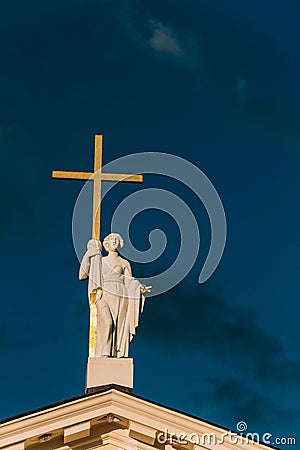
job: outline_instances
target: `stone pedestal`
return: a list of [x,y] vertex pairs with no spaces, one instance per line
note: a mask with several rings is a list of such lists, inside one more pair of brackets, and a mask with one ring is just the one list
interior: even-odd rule
[[128,391],[132,391],[133,387],[133,358],[111,358],[89,357],[88,359],[86,381],[86,391],[89,392],[101,390],[101,387],[109,385],[117,385],[124,388]]

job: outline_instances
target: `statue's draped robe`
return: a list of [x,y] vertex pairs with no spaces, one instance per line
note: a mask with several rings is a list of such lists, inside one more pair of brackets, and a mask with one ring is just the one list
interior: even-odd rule
[[140,292],[140,282],[134,278],[125,275],[123,266],[118,262],[113,268],[103,259],[97,259],[98,255],[89,258],[89,263],[84,257],[81,265],[84,272],[89,274],[89,297],[92,292],[96,292],[97,320],[96,347],[95,356],[98,357],[108,356],[113,357],[128,357],[129,349],[129,344],[135,334],[135,331],[139,323],[139,319],[143,309],[145,298]]
[[101,273],[102,261],[102,256],[100,251],[97,247],[92,250],[88,250],[85,254],[82,260],[79,272],[79,279],[83,280],[87,278],[89,279],[88,286],[88,295],[89,301],[91,304],[91,295],[93,294],[97,295],[97,293],[102,287]]

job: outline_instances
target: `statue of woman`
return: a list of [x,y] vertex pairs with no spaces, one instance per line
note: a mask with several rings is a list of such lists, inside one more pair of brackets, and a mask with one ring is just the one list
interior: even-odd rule
[[[96,266],[97,270],[93,272],[95,279],[92,286],[96,285],[96,296],[97,318],[96,346],[95,353],[95,357],[113,357],[117,358],[128,357],[129,349],[129,344],[135,334],[135,331],[139,323],[139,319],[143,309],[145,297],[143,294],[150,291],[151,287],[143,285],[139,281],[132,277],[132,273],[130,263],[126,260],[119,256],[119,250],[123,247],[124,243],[122,237],[116,233],[112,233],[104,239],[103,244],[104,248],[108,253],[108,255],[100,259]],[[88,272],[89,266],[85,263],[86,271],[84,266],[82,271],[91,277],[91,273]],[[89,259],[88,254],[95,254],[88,251],[82,262],[82,266],[85,259]]]

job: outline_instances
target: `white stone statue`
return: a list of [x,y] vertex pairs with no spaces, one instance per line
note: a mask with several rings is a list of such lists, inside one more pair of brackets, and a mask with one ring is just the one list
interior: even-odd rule
[[142,284],[132,276],[131,266],[129,262],[119,256],[119,250],[123,247],[124,243],[122,237],[116,233],[112,233],[103,240],[103,245],[108,254],[105,258],[101,256],[101,242],[94,240],[89,241],[87,251],[83,258],[80,269],[79,278],[84,279],[89,278],[88,292],[91,299],[91,294],[96,295],[97,318],[96,341],[95,357],[112,357],[117,358],[128,357],[129,349],[129,344],[135,334],[135,331],[139,323],[139,319],[143,309],[145,298],[144,293],[150,292],[151,286],[146,286]]

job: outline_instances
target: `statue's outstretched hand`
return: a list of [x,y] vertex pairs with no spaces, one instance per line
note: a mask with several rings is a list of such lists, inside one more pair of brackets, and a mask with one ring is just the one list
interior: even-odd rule
[[152,286],[146,286],[145,284],[141,284],[140,289],[141,293],[151,292]]

